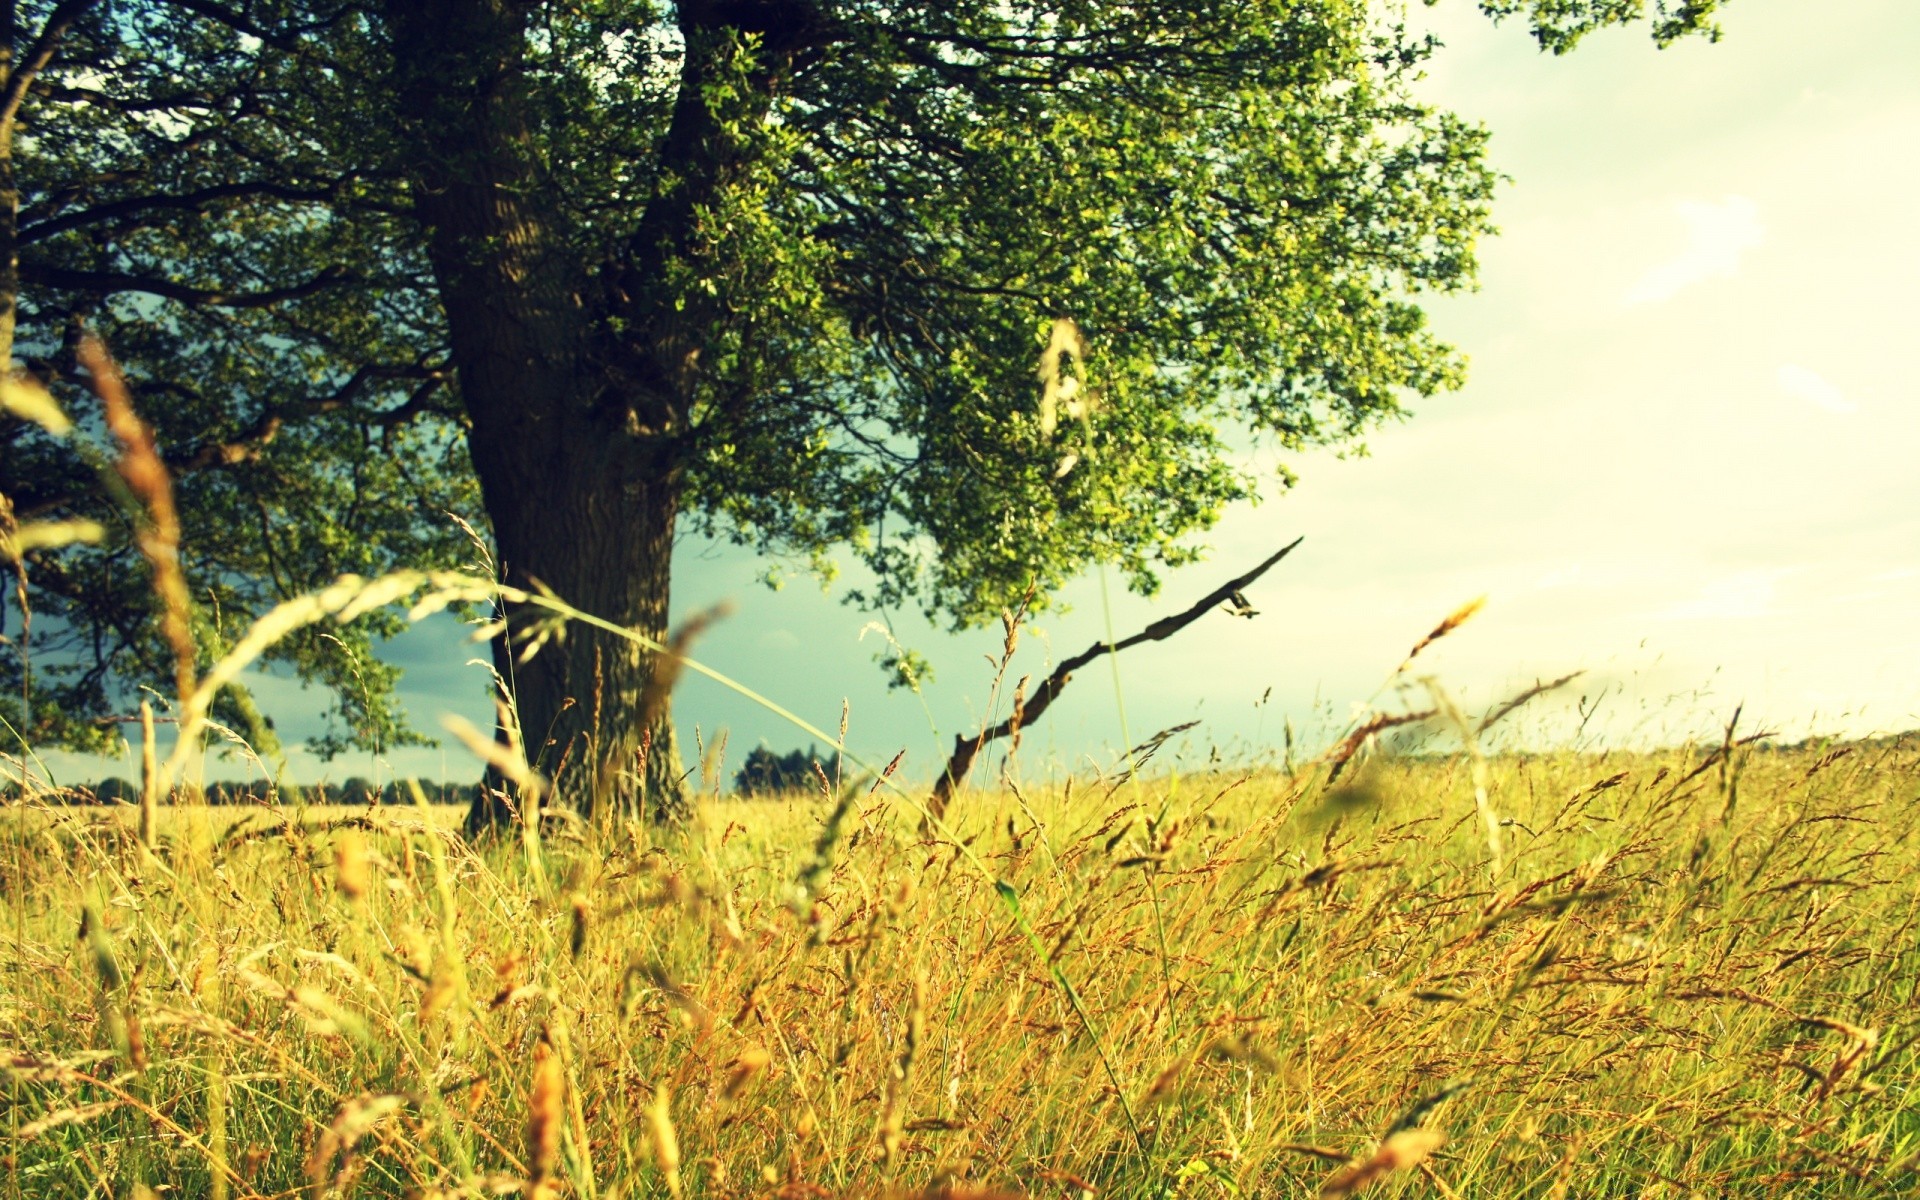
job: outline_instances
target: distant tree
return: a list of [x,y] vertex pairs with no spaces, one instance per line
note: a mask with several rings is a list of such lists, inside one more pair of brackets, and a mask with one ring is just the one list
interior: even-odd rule
[[379,792],[369,780],[364,777],[355,776],[349,778],[339,785],[333,803],[345,805],[356,805],[377,804],[379,800]]
[[270,786],[265,780],[227,780],[208,788],[207,800],[210,804],[228,806],[246,806],[265,802]]
[[734,779],[734,791],[745,796],[761,796],[794,791],[819,791],[820,771],[830,780],[836,779],[840,768],[839,755],[835,753],[822,760],[813,746],[804,752],[796,750],[780,756],[763,744],[750,751]]
[[394,778],[384,784],[379,791],[378,803],[382,805],[412,806],[416,803],[413,788],[417,785],[421,793],[430,805],[470,802],[471,798],[466,787],[442,781],[422,779]]
[[91,789],[97,804],[137,804],[140,799],[140,787],[123,777],[110,777],[101,781]]

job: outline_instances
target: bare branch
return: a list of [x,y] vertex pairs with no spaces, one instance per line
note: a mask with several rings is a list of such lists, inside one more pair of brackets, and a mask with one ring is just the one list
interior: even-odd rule
[[1116,643],[1098,642],[1062,662],[1007,719],[973,737],[956,736],[955,748],[929,799],[928,810],[937,818],[943,815],[952,794],[970,770],[974,760],[987,743],[1009,736],[1017,729],[1027,727],[1037,720],[1063,689],[1074,672],[1105,654],[1120,652],[1145,642],[1166,640],[1256,581],[1305,540],[1298,537],[1249,571],[1216,588],[1186,610],[1151,623],[1144,630]]

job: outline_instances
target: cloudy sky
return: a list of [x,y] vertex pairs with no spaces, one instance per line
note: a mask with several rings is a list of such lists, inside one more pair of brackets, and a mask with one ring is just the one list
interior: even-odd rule
[[[1034,673],[1112,631],[1123,637],[1304,534],[1304,545],[1249,593],[1259,618],[1208,617],[1169,643],[1142,648],[1084,673],[1027,741],[1024,770],[1110,761],[1129,742],[1195,718],[1185,757],[1270,749],[1290,718],[1307,738],[1347,719],[1439,617],[1484,594],[1487,608],[1421,660],[1464,705],[1486,705],[1533,680],[1586,670],[1580,685],[1515,728],[1525,740],[1642,743],[1705,735],[1744,703],[1743,727],[1797,736],[1898,730],[1920,725],[1920,391],[1913,362],[1920,258],[1920,72],[1920,5],[1908,0],[1733,0],[1723,42],[1655,50],[1640,32],[1599,35],[1567,59],[1540,56],[1520,27],[1493,28],[1461,0],[1413,16],[1434,23],[1449,43],[1433,64],[1428,96],[1491,126],[1494,163],[1511,178],[1496,203],[1501,235],[1482,246],[1482,290],[1432,306],[1437,327],[1472,357],[1471,383],[1371,437],[1367,458],[1318,454],[1287,460],[1301,480],[1295,492],[1231,515],[1212,537],[1210,561],[1173,576],[1151,603],[1087,580],[1025,640],[1013,674]],[[987,705],[997,631],[951,636],[903,613],[893,619],[902,641],[932,658],[938,676],[922,697],[887,691],[872,658],[885,647],[862,616],[802,577],[776,593],[754,583],[760,565],[728,551],[688,543],[677,562],[677,612],[731,599],[737,613],[702,642],[698,656],[831,730],[848,702],[853,749],[882,760],[904,745],[911,774],[930,776],[957,732],[975,728]],[[486,720],[481,680],[456,627],[428,626],[392,648],[409,667],[406,696],[423,729],[448,709]],[[785,751],[809,737],[698,678],[682,686],[677,709],[688,737],[728,730],[731,764],[760,741]],[[261,702],[297,737],[313,703],[288,681],[262,681]],[[379,772],[475,773],[461,750],[391,754]],[[370,774],[367,755],[323,767],[296,753],[296,774]]]

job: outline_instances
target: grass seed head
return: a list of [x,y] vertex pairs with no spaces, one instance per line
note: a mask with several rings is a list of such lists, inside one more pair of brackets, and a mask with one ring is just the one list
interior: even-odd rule
[[370,855],[362,838],[356,830],[344,829],[336,837],[334,848],[335,883],[340,893],[350,901],[360,901],[372,887],[372,867]]
[[670,1194],[676,1200],[681,1196],[680,1157],[679,1143],[671,1115],[670,1093],[663,1082],[655,1087],[652,1101],[646,1112],[651,1134],[656,1164],[664,1177]]
[[541,1199],[557,1195],[550,1182],[559,1167],[563,1120],[564,1072],[560,1058],[548,1034],[543,1033],[534,1050],[534,1068],[529,1100],[527,1132],[530,1196]]
[[1470,601],[1451,613],[1415,644],[1408,654],[1405,661],[1409,663],[1430,645],[1455,631],[1478,613],[1486,604],[1487,598],[1483,596]]
[[729,1101],[739,1100],[755,1077],[769,1065],[771,1059],[767,1050],[758,1045],[750,1045],[742,1050],[733,1061],[727,1080],[722,1091],[723,1098]]
[[1321,1198],[1346,1197],[1395,1172],[1411,1169],[1424,1162],[1444,1141],[1440,1131],[1424,1128],[1400,1130],[1386,1138],[1369,1158],[1342,1169],[1326,1180],[1318,1191]]

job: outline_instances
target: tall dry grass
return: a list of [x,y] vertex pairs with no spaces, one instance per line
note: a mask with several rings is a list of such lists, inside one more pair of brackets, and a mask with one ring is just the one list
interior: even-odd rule
[[1482,765],[1507,838],[1495,872],[1468,759],[1370,760],[1334,789],[1275,775],[1148,780],[1060,795],[966,795],[956,832],[987,873],[875,794],[749,805],[709,800],[694,828],[670,836],[640,825],[548,836],[539,876],[516,844],[477,850],[431,820],[403,810],[237,838],[178,821],[149,857],[120,826],[53,813],[0,826],[9,915],[4,1041],[11,1082],[0,1192],[11,1196],[124,1195],[136,1184],[181,1195],[832,1196],[946,1188],[1063,1196],[1409,1194],[1516,1196],[1877,1194],[1909,1191],[1919,1134],[1913,1061],[1920,745],[1892,743],[1815,752],[1739,747],[1642,755],[1493,758]]

